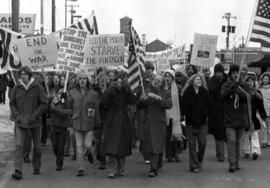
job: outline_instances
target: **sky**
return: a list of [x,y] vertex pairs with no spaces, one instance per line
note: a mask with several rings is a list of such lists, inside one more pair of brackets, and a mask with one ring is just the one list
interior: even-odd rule
[[[139,35],[146,34],[146,40],[148,43],[156,39],[158,39],[166,43],[170,41],[174,47],[186,44],[188,48],[193,41],[195,32],[205,34],[218,35],[218,49],[224,49],[226,45],[225,42],[226,34],[221,32],[221,26],[227,24],[222,17],[226,12],[231,12],[232,16],[236,16],[236,19],[231,19],[231,24],[236,26],[236,34],[231,34],[230,41],[230,47],[238,46],[241,42],[242,35],[246,38],[251,20],[254,6],[256,0],[77,0],[77,2],[66,1],[71,4],[80,6],[74,8],[77,14],[87,18],[94,9],[100,34],[112,34],[120,32],[120,23],[119,19],[125,16],[132,18],[133,25]],[[36,21],[36,30],[40,29],[40,0],[20,0],[20,13],[32,13],[37,14]],[[65,26],[65,0],[56,0],[56,29],[59,30]],[[44,11],[45,33],[51,33],[51,0],[44,0]],[[11,13],[11,0],[1,0],[0,13]],[[68,26],[70,23],[70,13],[68,13]],[[249,46],[258,46],[258,44],[250,43]]]

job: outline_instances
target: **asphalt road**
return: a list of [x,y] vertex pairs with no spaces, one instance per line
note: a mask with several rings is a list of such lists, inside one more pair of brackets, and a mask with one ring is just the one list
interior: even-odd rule
[[114,179],[108,179],[106,170],[102,171],[98,169],[98,164],[96,160],[94,164],[89,164],[86,171],[87,175],[83,177],[76,177],[77,169],[76,162],[70,160],[70,158],[65,158],[64,171],[55,171],[55,159],[50,146],[43,147],[42,166],[40,175],[33,175],[31,164],[24,164],[23,175],[23,180],[17,181],[11,179],[12,167],[11,161],[6,168],[5,172],[1,177],[0,188],[88,188],[103,187],[101,188],[112,187],[119,188],[123,187],[142,188],[172,188],[177,187],[186,188],[245,188],[270,188],[270,148],[263,149],[262,154],[257,161],[241,158],[241,165],[242,169],[238,172],[234,173],[229,173],[227,169],[228,165],[227,162],[217,162],[215,158],[215,154],[212,136],[209,136],[205,160],[203,166],[201,173],[195,174],[188,171],[188,153],[186,150],[181,156],[181,163],[165,163],[162,171],[158,177],[152,178],[147,177],[149,166],[143,163],[141,154],[136,150],[133,151],[133,155],[127,159],[126,172],[126,176]]

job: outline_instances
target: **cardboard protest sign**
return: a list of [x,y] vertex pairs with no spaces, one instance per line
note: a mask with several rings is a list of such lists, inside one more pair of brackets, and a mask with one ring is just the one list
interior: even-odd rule
[[217,41],[218,37],[214,35],[207,35],[195,33],[193,46],[191,60],[191,64],[204,67],[210,67],[213,65],[215,57],[216,51]]
[[158,59],[155,61],[156,65],[156,69],[158,73],[161,73],[170,68],[170,64],[169,59],[163,58],[162,59]]
[[71,28],[65,28],[63,31],[61,38],[60,47],[58,53],[56,65],[56,69],[60,71],[77,72],[78,72],[84,61],[84,57],[85,53],[84,54],[85,48],[85,44],[88,39],[89,35],[89,33],[85,31]]
[[124,35],[122,34],[107,34],[105,35],[91,35],[87,41],[86,42],[85,57],[84,66],[87,67],[91,67],[110,66],[123,65],[124,63]]
[[36,36],[18,39],[17,39],[16,43],[18,50],[19,55],[22,65],[26,65],[34,69],[49,67],[51,67],[55,66],[55,64],[57,57],[57,45],[56,41],[55,36],[51,35],[46,35],[48,36]]

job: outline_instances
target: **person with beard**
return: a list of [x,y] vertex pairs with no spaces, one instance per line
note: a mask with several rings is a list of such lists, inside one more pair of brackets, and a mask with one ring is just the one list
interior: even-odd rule
[[118,74],[115,79],[115,83],[112,83],[103,95],[100,101],[100,105],[106,105],[109,109],[106,119],[104,134],[104,142],[105,152],[109,157],[109,161],[108,166],[110,171],[108,175],[109,178],[114,178],[117,176],[123,176],[125,168],[125,158],[131,154],[132,146],[132,126],[130,118],[128,112],[128,105],[136,104],[137,98],[133,93],[125,78],[125,74]]
[[175,72],[171,69],[167,69],[169,70],[164,71],[165,88],[171,95],[172,101],[173,101],[171,109],[167,109],[166,112],[167,134],[166,132],[166,157],[168,161],[169,162],[173,162],[175,159],[175,162],[180,162],[180,160],[179,153],[180,155],[182,149],[181,147],[182,135],[180,106],[180,102],[178,90],[177,86],[174,80],[175,78]]
[[41,159],[40,136],[40,128],[42,124],[42,120],[41,117],[43,112],[47,106],[47,98],[45,90],[42,87],[34,78],[31,70],[28,66],[24,66],[18,71],[20,79],[13,90],[12,89],[10,104],[11,113],[12,113],[15,120],[15,140],[14,163],[15,173],[12,174],[12,178],[18,180],[22,179],[23,155],[23,149],[24,143],[28,135],[29,131],[33,141],[33,154],[32,158],[33,174],[37,175],[40,174]]
[[208,132],[214,136],[215,141],[216,153],[216,157],[219,162],[223,162],[225,159],[225,152],[226,134],[226,130],[224,126],[224,102],[221,98],[220,94],[222,85],[226,82],[227,78],[227,77],[224,72],[224,67],[220,64],[216,64],[214,67],[214,74],[211,78],[209,84],[209,97],[210,103],[208,124],[209,128]]
[[85,172],[85,167],[86,165],[83,157],[87,155],[89,163],[93,163],[92,148],[93,133],[94,127],[98,127],[100,122],[99,118],[98,99],[97,93],[92,89],[88,78],[85,74],[79,73],[77,77],[77,87],[71,90],[68,94],[67,100],[69,105],[72,110],[72,115],[73,127],[75,135],[77,154],[77,159],[79,166],[78,172],[77,176],[84,176]]
[[255,85],[256,78],[255,76],[250,75],[246,76],[245,81],[250,87],[250,89],[249,93],[251,97],[252,115],[252,119],[253,127],[248,127],[250,128],[245,129],[242,139],[242,150],[245,156],[245,158],[249,158],[251,154],[253,160],[257,160],[257,159],[261,153],[258,133],[261,128],[260,121],[258,117],[256,116],[259,116],[261,120],[263,120],[264,121],[266,117],[266,113],[264,108],[262,95],[260,91],[256,89],[256,83]]
[[196,66],[191,64],[186,65],[186,68],[185,69],[187,77],[189,78],[193,75],[198,73],[198,70]]
[[228,80],[222,85],[221,94],[221,98],[224,102],[225,105],[224,110],[224,126],[226,127],[227,145],[227,149],[229,166],[228,170],[232,173],[236,171],[240,170],[239,159],[240,161],[240,149],[241,139],[245,128],[248,128],[249,124],[249,119],[250,119],[248,111],[248,106],[247,96],[245,91],[249,86],[241,81],[236,81],[239,73],[239,66],[235,64],[231,64],[229,70],[228,76]]
[[158,175],[158,170],[162,169],[163,152],[165,148],[166,136],[166,122],[164,121],[166,118],[166,109],[170,109],[172,106],[172,102],[171,98],[170,93],[163,89],[164,81],[162,75],[157,74],[153,77],[151,86],[146,92],[146,94],[141,96],[138,104],[138,108],[143,110],[145,114],[143,121],[142,129],[142,140],[144,144],[142,146],[142,152],[147,153],[150,159],[150,164],[151,166],[148,177],[154,177]]

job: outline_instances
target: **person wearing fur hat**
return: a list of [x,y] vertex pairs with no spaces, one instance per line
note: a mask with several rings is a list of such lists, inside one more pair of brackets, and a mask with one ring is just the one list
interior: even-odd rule
[[125,169],[125,158],[131,154],[132,146],[132,127],[131,120],[128,113],[128,105],[136,104],[137,98],[133,93],[129,85],[126,80],[126,74],[118,74],[115,79],[115,82],[110,85],[110,86],[102,96],[100,100],[100,105],[103,105],[109,108],[108,110],[106,119],[104,127],[104,142],[105,154],[109,156],[108,167],[110,171],[108,175],[109,178],[114,178],[117,176],[123,176]]
[[25,142],[29,132],[31,135],[33,142],[33,154],[32,158],[33,172],[35,175],[40,174],[41,159],[40,138],[40,128],[42,124],[42,120],[41,117],[43,112],[47,106],[47,98],[45,90],[42,87],[33,77],[33,73],[28,66],[23,66],[19,71],[19,80],[17,84],[13,90],[12,90],[10,102],[11,113],[15,120],[15,142],[16,144],[14,154],[14,164],[15,172],[11,177],[18,180],[22,178],[23,152],[23,146]]
[[229,172],[235,172],[235,170],[240,170],[239,159],[240,161],[240,144],[244,129],[249,127],[249,119],[248,110],[247,96],[245,90],[248,86],[242,82],[237,80],[239,72],[239,66],[235,64],[231,64],[229,70],[228,76],[228,80],[222,85],[221,94],[221,98],[224,102],[225,106],[224,111],[224,125],[226,128],[227,144],[227,148],[229,167]]
[[260,132],[260,139],[262,144],[262,148],[270,147],[270,72],[264,72],[260,77],[261,83],[259,87],[260,92],[261,91],[263,98],[264,107],[267,115],[266,122],[266,127],[262,127],[261,131]]
[[83,157],[87,155],[89,163],[93,163],[92,147],[93,133],[94,127],[98,127],[100,122],[99,118],[98,99],[97,93],[91,88],[90,83],[87,76],[81,72],[77,76],[77,87],[71,90],[68,94],[67,100],[69,105],[72,110],[72,117],[73,127],[75,135],[77,154],[77,159],[79,166],[78,172],[77,176],[84,176],[85,170],[86,165]]
[[183,112],[185,116],[186,128],[187,136],[189,151],[189,165],[190,171],[195,173],[199,173],[204,159],[204,155],[206,147],[207,142],[206,138],[208,130],[207,121],[209,105],[209,95],[204,78],[200,74],[196,74],[191,76],[187,82],[184,88],[182,93],[183,97]]
[[262,95],[260,91],[256,89],[256,83],[255,85],[256,77],[257,76],[251,75],[247,75],[244,81],[250,86],[250,89],[249,93],[251,97],[252,115],[253,130],[247,129],[245,129],[242,139],[242,149],[245,156],[245,158],[249,158],[251,154],[252,155],[252,159],[255,160],[261,155],[260,145],[259,140],[259,131],[261,128],[261,121],[264,121],[266,117],[266,113],[264,108]]
[[182,133],[181,123],[180,102],[179,95],[177,86],[174,80],[175,80],[175,74],[174,70],[170,69],[164,71],[165,89],[171,94],[172,102],[172,108],[166,110],[166,121],[167,125],[166,142],[166,157],[168,161],[169,162],[173,162],[175,159],[175,162],[180,162],[180,158],[179,155],[181,151],[182,147],[181,149]]
[[227,77],[224,72],[224,69],[222,64],[216,64],[214,67],[214,74],[211,78],[208,86],[209,88],[209,98],[210,102],[209,115],[208,124],[209,128],[208,132],[214,136],[215,140],[216,153],[216,157],[219,162],[223,162],[225,159],[225,153],[226,133],[226,129],[225,129],[223,121],[224,117],[224,103],[221,99],[220,95],[222,84],[226,83]]

